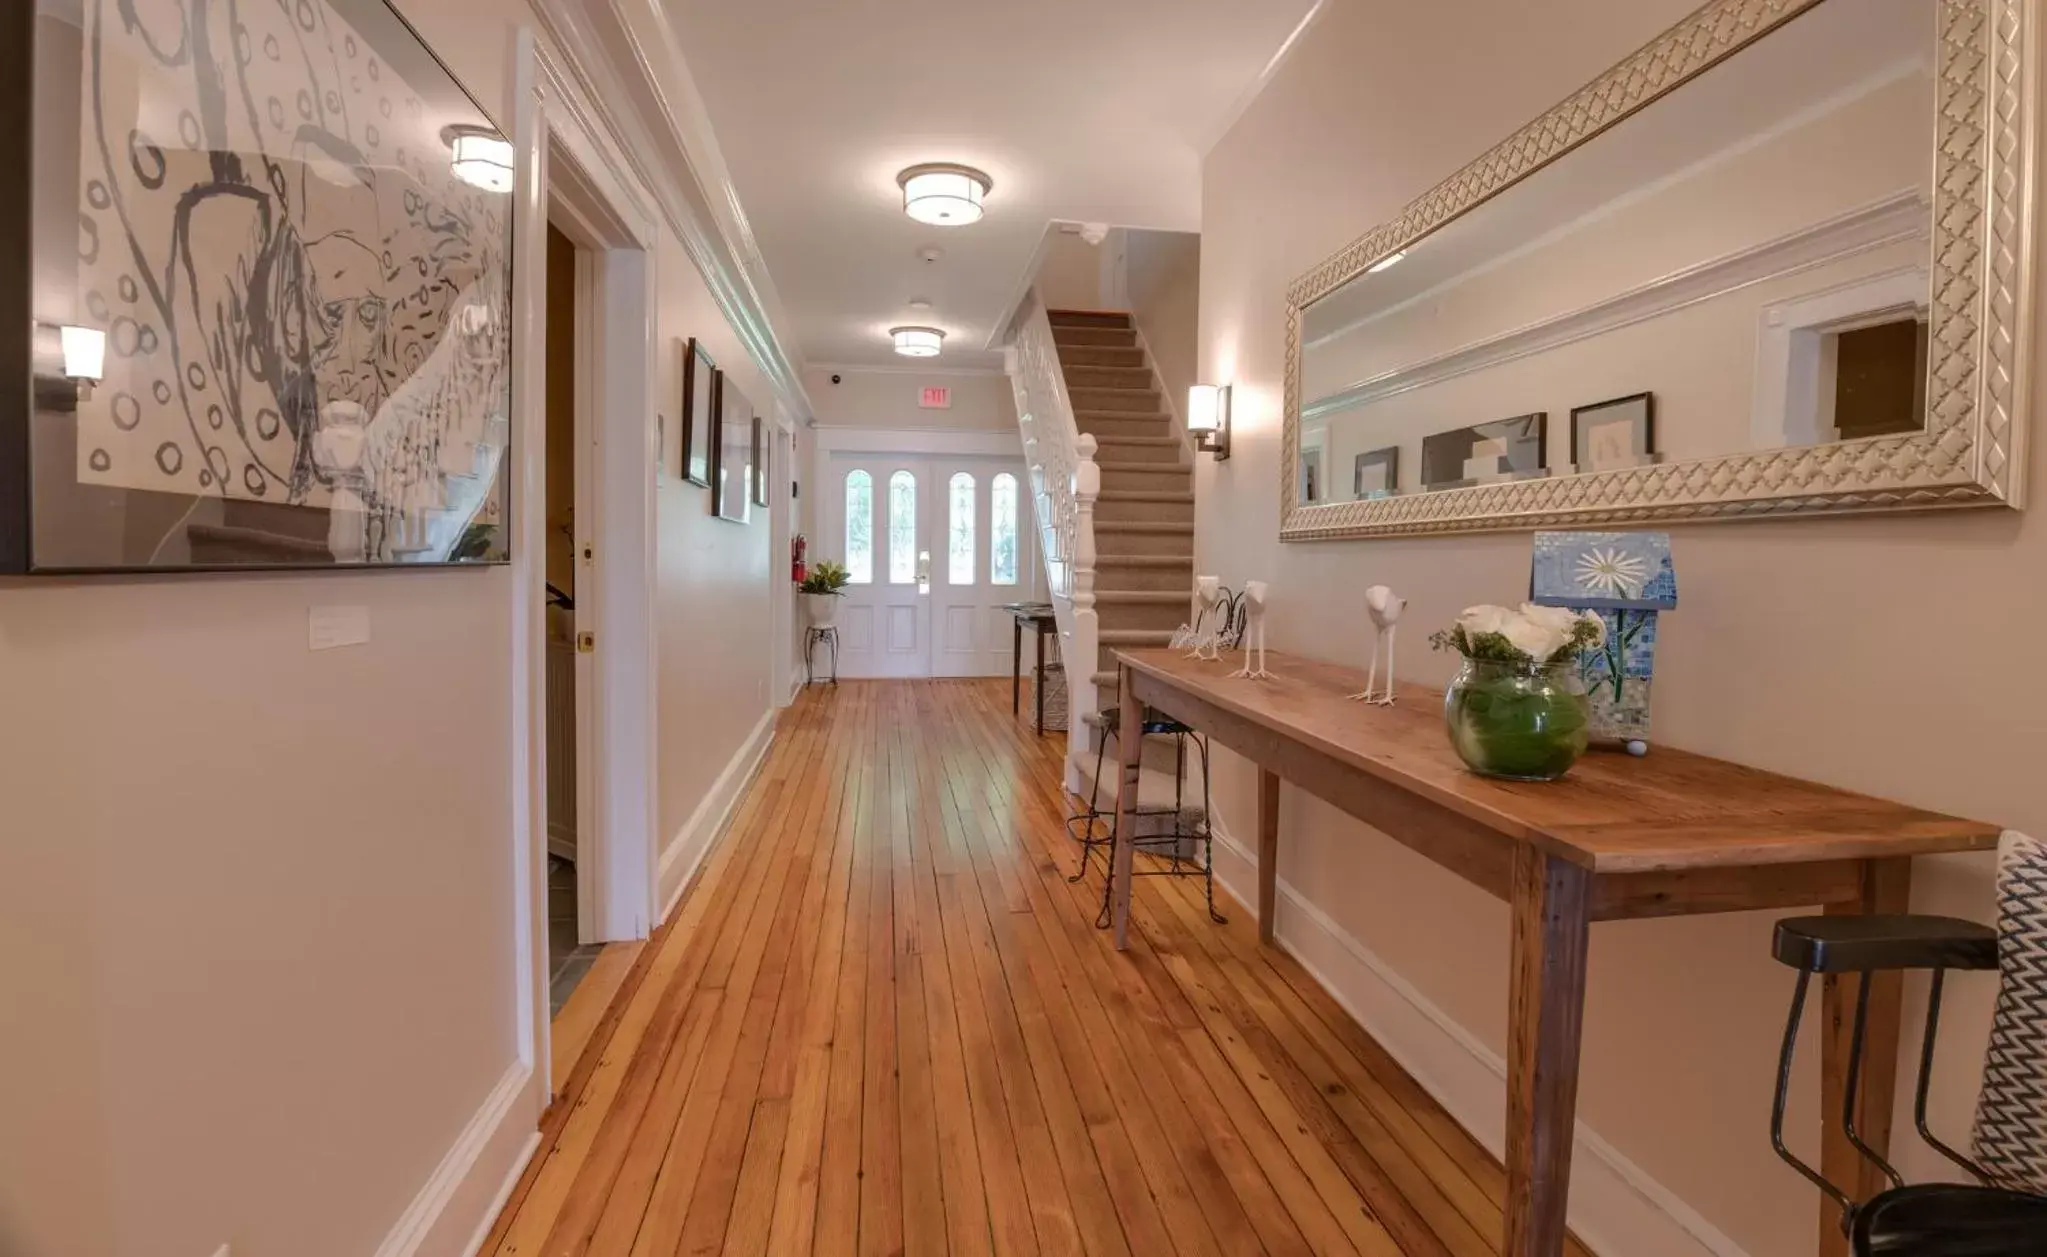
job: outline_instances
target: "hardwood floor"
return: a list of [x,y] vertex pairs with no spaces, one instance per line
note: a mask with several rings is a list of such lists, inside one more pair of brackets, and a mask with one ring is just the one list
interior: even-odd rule
[[767,762],[670,922],[643,948],[544,1122],[542,1146],[481,1251],[485,1254],[1090,1254],[1495,1254],[1500,1246],[1502,1171],[1288,956],[1258,944],[1251,912],[1226,900],[1227,927],[1208,921],[1196,878],[1151,878],[1140,882],[1128,954],[1094,926],[1101,876],[1068,884],[1077,853],[1063,826],[1059,736],[1037,739],[1009,714],[1007,681],[858,682],[810,689],[785,717]]

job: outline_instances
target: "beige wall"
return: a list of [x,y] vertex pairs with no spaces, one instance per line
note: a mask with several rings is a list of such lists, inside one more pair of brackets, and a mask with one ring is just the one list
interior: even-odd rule
[[1078,233],[1066,231],[1057,223],[1048,226],[1041,258],[1034,283],[1048,308],[1091,310],[1104,308],[1100,248],[1087,243]]
[[[1419,646],[1424,633],[1472,602],[1514,600],[1527,588],[1528,535],[1281,546],[1276,539],[1284,293],[1292,279],[1690,10],[1691,0],[1577,0],[1567,5],[1422,6],[1384,0],[1334,0],[1260,97],[1205,161],[1201,375],[1236,384],[1235,457],[1197,460],[1199,570],[1273,581],[1272,644],[1324,657],[1363,658],[1363,587],[1383,581],[1409,597],[1402,674],[1441,683],[1450,665]],[[1895,613],[1903,590],[1939,606],[1943,642],[1998,643],[2047,611],[2038,574],[2047,564],[2047,518],[1991,512],[1674,528],[1683,605],[1664,619],[1656,704],[1657,736],[1669,743],[2036,831],[2047,829],[2047,806],[2033,767],[2047,757],[2047,732],[2036,719],[2047,685],[1994,646],[1944,651],[1924,684],[1903,683],[1899,670],[1924,651],[1925,620]],[[1770,913],[1717,918],[1603,925],[1594,930],[1582,1097],[1583,1118],[1622,1153],[1755,1257],[1800,1257],[1813,1251],[1816,1195],[1771,1156],[1765,1133],[1773,1062],[1791,977],[1767,958]],[[1288,790],[1280,874],[1442,1011],[1498,1053],[1505,1044],[1507,910],[1379,836]],[[1954,984],[1935,1105],[1935,1124],[1959,1138],[1976,1089],[1991,989],[1981,978]],[[1920,861],[1914,907],[1989,918],[1991,863],[1986,857]],[[1253,781],[1234,759],[1218,770],[1217,806],[1235,836],[1253,833]],[[1939,1170],[1915,1137],[1900,1135],[1904,1165],[1923,1176]],[[1802,1069],[1800,1126],[1810,1125],[1811,1053]]]
[[[802,376],[819,426],[905,429],[928,428],[1015,430],[1016,418],[1012,387],[1007,377],[997,372],[972,375],[895,370],[866,370],[844,367],[808,368]],[[922,388],[939,385],[953,390],[950,409],[924,409],[918,404]]]
[[1188,390],[1197,379],[1200,278],[1200,238],[1199,234],[1131,229],[1123,233],[1123,281],[1131,313],[1149,349],[1165,393],[1168,410],[1183,421]]
[[[493,570],[0,581],[0,952],[12,958],[0,996],[8,1014],[0,1053],[0,1251],[12,1257],[200,1257],[231,1241],[237,1257],[359,1257],[375,1251],[516,1058],[510,766],[511,573]],[[700,491],[665,484],[660,496],[661,818],[666,837],[767,712],[766,522],[743,528],[710,520]],[[513,29],[533,18],[520,0],[401,0],[400,7],[489,110],[509,121]],[[657,258],[662,338],[704,334],[757,401],[770,395],[709,301],[678,240],[666,238]],[[371,611],[368,645],[309,654],[307,609],[359,603]]]

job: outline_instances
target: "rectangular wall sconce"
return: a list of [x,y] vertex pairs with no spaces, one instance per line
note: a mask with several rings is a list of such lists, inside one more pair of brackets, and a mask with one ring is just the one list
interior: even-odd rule
[[1214,454],[1218,462],[1226,460],[1230,455],[1231,403],[1231,385],[1194,384],[1190,389],[1186,422],[1189,432],[1196,437],[1196,449]]

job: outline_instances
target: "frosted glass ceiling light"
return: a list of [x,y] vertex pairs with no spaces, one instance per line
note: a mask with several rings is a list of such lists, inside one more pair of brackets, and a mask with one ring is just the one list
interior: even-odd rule
[[890,331],[896,353],[904,356],[922,358],[938,356],[941,351],[944,333],[937,329],[926,327],[896,327]]
[[983,200],[992,187],[992,180],[984,173],[969,167],[946,163],[929,163],[908,168],[898,175],[898,182],[903,191],[905,213],[914,220],[936,226],[963,226],[979,221],[983,215]]
[[514,146],[495,132],[482,128],[457,127],[445,133],[452,151],[452,173],[464,182],[494,193],[509,193],[514,187]]

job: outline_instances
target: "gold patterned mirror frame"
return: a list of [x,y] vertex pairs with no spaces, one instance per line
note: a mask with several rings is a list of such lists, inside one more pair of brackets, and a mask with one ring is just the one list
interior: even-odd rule
[[1855,0],[1713,0],[1375,228],[1294,281],[1288,292],[1281,481],[1281,539],[1295,541],[1683,520],[1718,520],[1989,505],[2022,506],[2028,396],[2026,370],[2033,290],[2031,166],[2038,92],[2030,48],[2040,0],[1928,0],[1939,5],[1927,423],[1923,432],[1349,502],[1309,505],[1299,501],[1301,323],[1304,307],[1506,189],[1818,3]]

